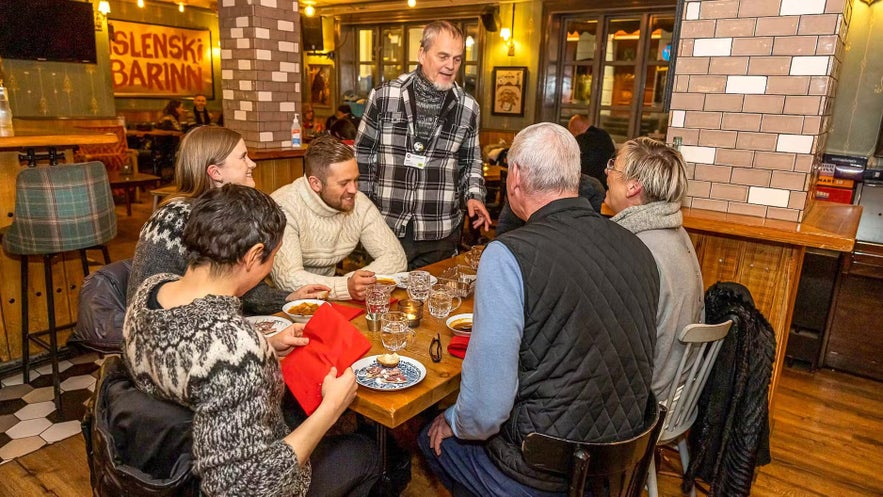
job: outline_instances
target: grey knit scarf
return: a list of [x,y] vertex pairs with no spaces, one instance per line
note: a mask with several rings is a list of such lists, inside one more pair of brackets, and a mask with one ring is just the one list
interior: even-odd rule
[[682,226],[683,222],[680,203],[672,202],[657,201],[641,205],[628,207],[615,215],[612,220],[635,234],[648,230],[677,228]]
[[441,113],[445,98],[447,92],[436,89],[434,85],[423,75],[422,68],[418,67],[416,71],[417,77],[413,85],[417,111],[416,120],[417,136],[422,140],[428,142],[434,132],[438,117]]

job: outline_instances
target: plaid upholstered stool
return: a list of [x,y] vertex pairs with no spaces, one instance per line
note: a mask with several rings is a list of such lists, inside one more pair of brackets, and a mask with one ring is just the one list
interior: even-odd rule
[[[89,274],[89,265],[85,250],[92,248],[101,249],[106,263],[110,261],[105,243],[117,235],[117,223],[112,196],[105,167],[100,161],[83,163],[22,169],[17,176],[15,206],[13,222],[4,233],[2,243],[6,253],[21,256],[21,306],[23,382],[29,383],[29,346],[32,341],[49,351],[52,364],[53,383],[56,405],[60,410],[60,388],[58,376],[58,354],[57,331],[72,327],[73,323],[60,326],[56,325],[52,270],[52,256],[71,251],[79,251],[84,273]],[[28,260],[31,255],[42,256],[47,299],[48,329],[34,332],[29,331],[28,285]],[[50,338],[48,343],[42,338],[46,334]]]

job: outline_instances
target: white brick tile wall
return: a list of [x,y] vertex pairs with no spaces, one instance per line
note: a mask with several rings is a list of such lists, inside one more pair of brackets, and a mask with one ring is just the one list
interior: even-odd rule
[[294,23],[290,21],[282,20],[278,20],[277,23],[277,29],[280,31],[284,31],[289,32],[294,31]]
[[783,134],[778,137],[776,148],[776,152],[805,153],[811,153],[812,149],[813,139],[814,137],[810,135],[791,135]]
[[272,92],[266,91],[260,91],[258,92],[257,93],[258,101],[263,102],[267,102],[272,101],[273,96]]
[[790,71],[790,75],[826,75],[829,73],[828,68],[830,58],[826,56],[796,56],[792,58]]
[[222,79],[227,80],[229,80],[233,78],[233,70],[227,69],[225,69],[221,71],[221,75]]
[[688,2],[686,5],[686,20],[698,20],[700,13],[700,2]]
[[259,135],[259,140],[262,142],[268,142],[273,140],[273,132],[260,132]]
[[257,51],[256,49],[256,59],[259,60],[272,60],[272,52],[269,50],[258,49]]
[[288,80],[288,73],[277,71],[275,71],[271,73],[271,80],[275,82],[287,82]]
[[296,111],[295,104],[294,102],[280,102],[279,109],[282,112],[294,112]]
[[237,63],[238,69],[243,70],[251,70],[252,66],[252,61],[247,59],[241,59],[237,61]]
[[244,29],[240,27],[230,28],[230,37],[234,39],[239,39],[243,37],[244,33]]
[[693,56],[728,56],[731,54],[732,42],[732,38],[704,38],[702,39],[696,39],[694,43]]
[[234,94],[233,90],[227,89],[226,89],[222,91],[222,95],[224,100],[233,100],[234,96]]
[[242,121],[246,120],[247,114],[245,111],[239,110],[234,110],[234,119]]
[[780,11],[780,15],[784,16],[791,15],[822,14],[825,12],[826,0],[782,0]]
[[685,111],[681,110],[672,110],[671,113],[671,122],[670,127],[683,127],[685,118]]
[[269,29],[265,28],[257,28],[256,26],[255,31],[255,37],[261,39],[270,39],[270,33]]
[[278,43],[278,47],[279,51],[286,52],[295,52],[297,47],[295,43],[291,42],[281,41]]
[[787,207],[790,195],[790,191],[786,190],[758,187],[749,187],[748,203],[755,204],[779,207]]
[[750,94],[764,94],[766,90],[767,78],[766,76],[728,76],[725,91],[727,93]]
[[260,0],[260,5],[267,7],[276,8],[277,6],[277,1],[275,0]]
[[248,27],[249,25],[249,17],[245,16],[242,16],[235,19],[235,23],[236,27]]
[[236,48],[241,49],[246,49],[251,47],[251,39],[245,38],[238,38],[240,39],[236,39]]
[[688,146],[682,146],[680,150],[685,161],[689,162],[707,164],[713,164],[715,159],[716,149],[712,147]]
[[244,101],[240,101],[240,109],[244,111],[253,111],[253,104],[251,101],[243,100]]
[[287,72],[296,72],[298,67],[297,63],[287,62],[280,62],[280,66],[279,67],[280,71]]
[[252,91],[253,89],[253,85],[252,81],[244,80],[239,80],[239,89],[243,91]]

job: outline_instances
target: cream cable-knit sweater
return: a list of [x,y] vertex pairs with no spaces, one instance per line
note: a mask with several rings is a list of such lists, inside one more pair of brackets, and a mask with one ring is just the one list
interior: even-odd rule
[[375,205],[361,191],[356,194],[354,210],[347,212],[342,212],[328,206],[310,187],[306,178],[302,177],[275,191],[271,196],[282,208],[287,218],[283,244],[276,256],[271,276],[277,286],[286,289],[295,289],[306,284],[324,284],[332,288],[329,299],[346,300],[351,299],[347,286],[348,275],[334,277],[336,265],[352,252],[360,241],[373,260],[365,269],[380,274],[388,274],[404,271],[407,266],[406,256],[398,239],[385,222]]

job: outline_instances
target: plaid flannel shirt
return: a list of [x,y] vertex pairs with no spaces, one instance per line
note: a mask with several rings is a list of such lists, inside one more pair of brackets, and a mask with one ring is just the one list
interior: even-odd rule
[[360,172],[359,189],[373,200],[398,238],[404,236],[408,222],[413,221],[415,240],[436,240],[444,238],[460,227],[466,200],[475,199],[484,202],[486,192],[484,182],[478,134],[479,107],[475,99],[457,85],[448,93],[434,133],[426,145],[425,155],[427,159],[424,169],[404,165],[406,152],[414,153],[413,144],[416,139],[416,121],[411,100],[414,94],[411,88],[417,73],[411,72],[371,90],[355,144],[355,153]]

